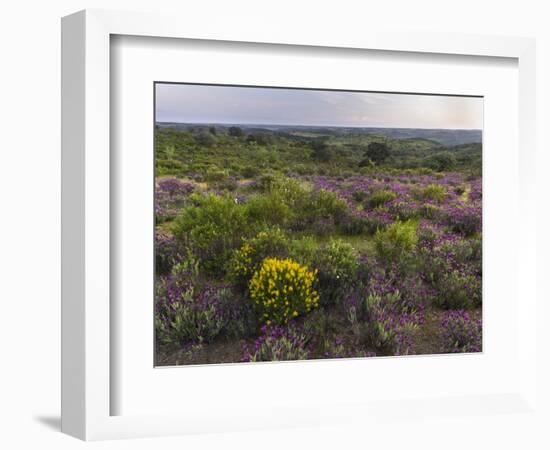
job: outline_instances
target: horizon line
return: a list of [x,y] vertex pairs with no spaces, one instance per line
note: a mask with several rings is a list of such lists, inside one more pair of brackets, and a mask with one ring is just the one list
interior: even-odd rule
[[424,128],[420,127],[386,126],[371,126],[373,125],[365,126],[341,125],[309,125],[281,124],[256,123],[224,122],[188,122],[166,121],[155,121],[155,124],[169,124],[192,125],[238,125],[268,126],[291,127],[304,127],[327,128],[350,128],[363,129],[367,128],[380,129],[393,129],[416,130],[442,130],[465,131],[483,131],[483,128]]

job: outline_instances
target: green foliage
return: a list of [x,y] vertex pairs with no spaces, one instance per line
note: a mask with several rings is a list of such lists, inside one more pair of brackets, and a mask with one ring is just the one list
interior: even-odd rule
[[209,147],[215,145],[217,141],[215,136],[211,133],[206,131],[207,130],[201,130],[195,137],[195,139],[196,143],[202,146]]
[[342,200],[333,192],[321,189],[310,193],[304,191],[304,196],[297,199],[294,206],[295,214],[295,228],[299,229],[303,229],[317,225],[317,230],[319,224],[329,225],[328,231],[333,231],[334,225],[338,223],[347,210],[347,204]]
[[246,285],[252,276],[259,268],[263,260],[269,257],[274,258],[279,258],[287,256],[289,249],[289,242],[285,233],[278,228],[272,228],[260,232],[254,237],[246,241],[239,249],[235,251],[233,257],[230,262],[228,270],[234,280],[240,285]]
[[210,183],[215,183],[223,181],[227,179],[228,175],[227,171],[225,170],[221,170],[217,168],[209,168],[205,174],[204,179],[204,180]]
[[[165,175],[186,176],[197,173],[204,174],[208,167],[220,166],[220,161],[224,161],[223,168],[233,168],[238,173],[242,167],[255,167],[262,173],[271,173],[283,175],[290,171],[295,171],[301,174],[337,175],[342,173],[367,174],[381,164],[388,169],[413,169],[419,173],[429,173],[433,170],[455,170],[466,171],[478,177],[481,175],[481,144],[468,144],[445,148],[433,141],[418,139],[399,139],[383,138],[386,142],[381,142],[381,136],[371,135],[342,136],[327,130],[322,134],[314,134],[304,138],[298,138],[283,132],[248,132],[253,136],[248,142],[244,139],[245,131],[239,127],[228,128],[214,127],[217,133],[213,134],[211,128],[201,127],[195,131],[166,127],[156,127],[155,132],[156,176]],[[366,156],[369,144],[376,144],[391,146],[390,156],[382,160],[374,156],[375,161]],[[327,145],[328,155],[322,149],[315,157],[312,149],[317,141]],[[204,132],[214,137],[215,143],[208,137],[206,145],[196,142],[196,137]],[[209,144],[215,145],[215,151]]]
[[260,170],[256,167],[252,166],[247,166],[243,168],[242,167],[241,174],[244,178],[252,178],[257,176],[260,174]]
[[307,266],[303,266],[290,259],[265,258],[260,267],[254,274],[249,284],[250,296],[258,313],[260,320],[268,324],[273,322],[279,324],[286,323],[291,319],[309,312],[319,306],[319,295],[316,290],[317,278],[316,271],[310,271]]
[[320,189],[312,194],[311,200],[307,205],[311,210],[307,213],[314,217],[331,217],[338,218],[340,215],[345,213],[347,209],[347,204],[336,195],[336,193],[322,189]]
[[378,231],[383,229],[387,226],[382,220],[376,217],[372,217],[354,214],[347,212],[341,219],[339,223],[339,228],[342,233],[351,236],[364,234],[373,235]]
[[319,246],[313,237],[309,236],[304,236],[300,238],[290,241],[289,249],[289,253],[290,257],[298,262],[303,265],[306,265],[311,267],[314,262]]
[[334,151],[324,138],[320,140],[316,140],[311,143],[311,149],[312,151],[311,156],[314,160],[322,162],[327,162],[331,161],[334,157]]
[[244,134],[243,130],[239,127],[237,127],[233,126],[229,128],[228,131],[229,136],[236,137],[240,137],[244,136]]
[[389,293],[383,296],[371,292],[360,297],[356,303],[347,309],[348,318],[353,333],[361,344],[375,349],[383,354],[407,354],[409,350],[409,343],[405,336],[411,336],[418,326],[412,321],[405,321],[396,324],[392,319],[392,312],[400,311],[401,296],[400,292]]
[[392,204],[389,209],[390,212],[395,215],[396,218],[401,221],[405,221],[418,218],[419,214],[418,210],[410,204],[406,202],[397,201]]
[[[178,301],[170,305],[169,320],[162,320],[158,314],[155,320],[155,329],[158,340],[165,344],[180,345],[190,343],[208,343],[214,340],[221,332],[226,324],[226,322],[220,314],[217,314],[216,306],[212,304],[202,308],[198,308],[195,304],[193,296],[193,288],[184,291]],[[218,294],[221,296],[231,295],[230,290],[223,290]]]
[[415,249],[418,239],[416,231],[417,229],[417,223],[413,221],[409,221],[403,222],[397,221],[382,230],[379,230],[375,235],[375,247],[378,254],[382,259],[393,261],[401,260],[401,258]]
[[365,156],[377,165],[379,165],[383,163],[387,160],[390,155],[390,151],[388,145],[384,143],[377,142],[373,142],[369,144],[365,153]]
[[378,190],[372,193],[368,201],[368,205],[372,208],[375,208],[383,205],[397,198],[397,194],[391,190],[387,190],[381,189],[383,190]]
[[263,134],[249,134],[246,139],[246,142],[250,144],[255,144],[263,146],[268,145],[271,141],[271,139],[269,135]]
[[426,203],[421,206],[419,210],[420,214],[420,216],[426,219],[433,220],[441,216],[442,212],[441,208],[435,205],[428,203]]
[[288,206],[292,208],[302,208],[309,202],[309,192],[299,180],[286,177],[277,177],[274,181],[270,188],[270,192],[277,195],[280,195]]
[[250,362],[267,361],[284,361],[309,359],[310,354],[307,345],[310,339],[308,336],[296,327],[292,326],[287,327],[273,326],[264,326],[262,328],[262,334],[256,341],[252,349],[247,349],[245,354],[244,361]]
[[283,196],[276,192],[272,192],[267,194],[255,196],[249,199],[246,205],[248,219],[252,225],[263,227],[270,226],[277,226],[284,227],[288,226],[293,219],[294,215],[292,208],[288,205],[287,201]]
[[447,192],[444,186],[439,185],[435,184],[430,184],[421,190],[420,197],[425,200],[431,200],[437,202],[441,202],[447,196]]
[[446,171],[451,170],[457,165],[457,161],[454,155],[447,151],[443,151],[425,159],[424,164],[425,166],[437,171]]
[[358,266],[358,259],[352,246],[348,243],[343,242],[342,240],[335,239],[318,249],[314,265],[319,270],[319,287],[322,303],[326,305],[338,302],[352,289],[356,278]]
[[367,199],[369,195],[368,192],[362,191],[355,191],[352,193],[352,197],[356,202],[361,203]]
[[473,275],[464,274],[456,270],[453,270],[442,275],[442,276],[437,284],[438,294],[436,297],[436,305],[444,309],[454,310],[461,309],[468,309],[481,306],[481,279]]
[[240,246],[243,237],[249,232],[246,214],[246,208],[242,205],[236,203],[231,197],[212,195],[194,195],[192,197],[193,204],[182,209],[173,224],[172,228],[175,236],[192,250],[194,254],[198,256],[204,269],[212,273],[222,273],[226,263],[234,249]]

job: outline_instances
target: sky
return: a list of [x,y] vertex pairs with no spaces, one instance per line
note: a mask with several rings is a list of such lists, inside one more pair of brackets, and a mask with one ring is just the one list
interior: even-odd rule
[[483,115],[483,99],[471,97],[337,91],[222,86],[174,84],[156,84],[156,120],[160,122],[283,125],[366,127],[465,129],[482,129]]

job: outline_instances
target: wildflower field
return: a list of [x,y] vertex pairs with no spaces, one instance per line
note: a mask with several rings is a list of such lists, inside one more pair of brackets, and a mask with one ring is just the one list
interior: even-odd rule
[[157,124],[155,132],[156,183],[155,188],[155,341],[157,365],[172,365],[473,352],[482,351],[482,210],[481,143],[450,145],[424,138],[397,138],[382,134],[333,129],[264,129],[242,126]]

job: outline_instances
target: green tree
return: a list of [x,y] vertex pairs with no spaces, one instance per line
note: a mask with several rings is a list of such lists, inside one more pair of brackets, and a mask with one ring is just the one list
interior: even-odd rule
[[453,169],[456,165],[457,161],[454,155],[448,151],[444,151],[436,154],[426,159],[425,165],[428,167],[438,171],[445,171]]
[[326,139],[319,140],[314,140],[311,144],[311,151],[312,149],[311,157],[316,160],[324,162],[327,162],[333,159],[334,154],[333,150],[329,145]]
[[385,143],[373,142],[369,144],[365,153],[366,158],[370,159],[374,164],[378,165],[382,164],[390,155],[390,151],[388,145]]
[[239,127],[238,127],[233,126],[228,129],[228,134],[231,136],[236,137],[240,137],[244,136],[244,134],[243,130]]
[[199,145],[208,147],[213,145],[217,142],[216,139],[213,134],[209,133],[204,130],[202,130],[195,136],[195,140]]

